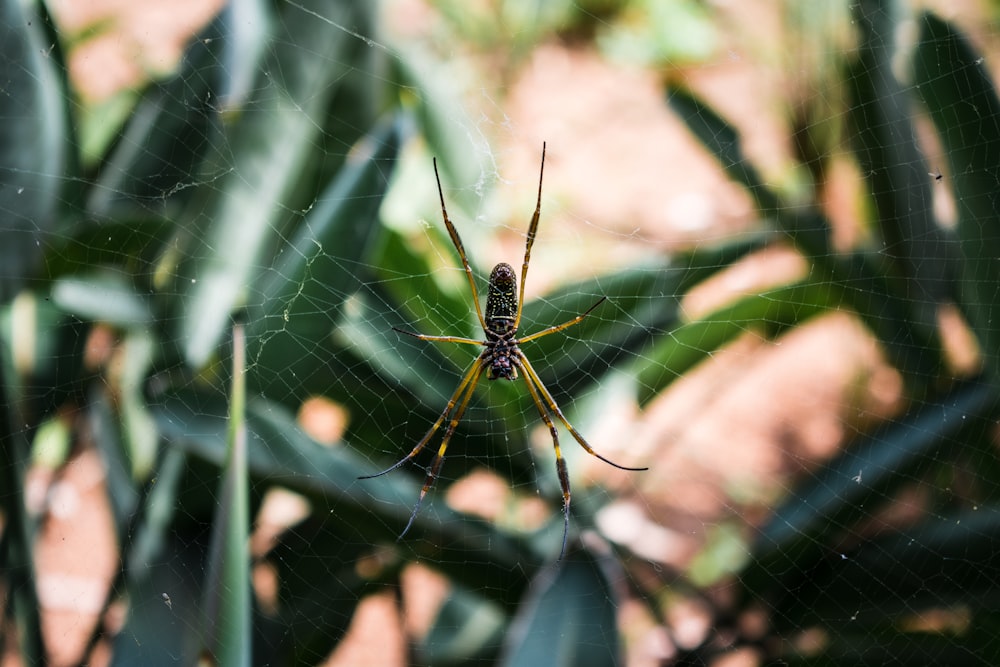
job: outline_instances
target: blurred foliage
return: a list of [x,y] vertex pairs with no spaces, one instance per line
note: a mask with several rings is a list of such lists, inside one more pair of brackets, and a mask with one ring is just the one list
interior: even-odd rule
[[643,66],[675,66],[705,61],[717,48],[717,34],[711,11],[705,4],[694,0],[583,0],[572,2],[568,0],[489,0],[485,2],[470,3],[457,0],[432,0],[432,4],[445,20],[430,40],[438,44],[458,44],[471,50],[504,53],[507,66],[519,64],[541,42],[556,35],[572,41],[593,42],[611,59]]
[[[503,451],[505,464],[489,466],[513,485],[538,484],[552,517],[535,531],[469,517],[439,501],[419,515],[406,541],[394,545],[420,487],[421,470],[357,482],[399,455],[433,422],[469,359],[459,352],[398,338],[392,326],[476,336],[467,301],[437,284],[427,255],[377,218],[401,149],[418,130],[447,173],[467,170],[471,159],[448,129],[457,94],[419,52],[393,53],[356,37],[376,33],[371,2],[234,0],[188,47],[176,74],[114,98],[101,108],[79,107],[67,82],[63,47],[42,4],[3,0],[1,209],[7,218],[0,247],[0,512],[0,554],[5,632],[26,664],[45,664],[36,587],[36,541],[45,516],[28,509],[25,487],[31,465],[57,468],[83,449],[94,448],[104,462],[121,566],[104,608],[126,602],[121,632],[110,639],[113,664],[191,664],[207,650],[223,664],[316,664],[336,648],[363,596],[399,583],[406,564],[419,559],[448,578],[452,592],[427,636],[414,643],[411,659],[418,664],[618,665],[624,648],[617,606],[629,594],[669,629],[673,605],[695,600],[712,611],[712,630],[701,644],[678,651],[677,664],[702,663],[745,646],[767,663],[956,663],[972,655],[995,655],[997,571],[991,559],[1000,516],[994,436],[997,413],[996,227],[997,97],[980,58],[955,27],[925,13],[910,51],[894,41],[907,17],[872,0],[851,5],[857,47],[838,60],[837,96],[813,96],[843,113],[798,107],[792,113],[801,174],[813,181],[791,197],[770,187],[743,153],[737,132],[691,90],[670,89],[666,100],[760,210],[761,230],[660,261],[566,286],[525,306],[526,322],[558,323],[607,295],[615,314],[584,320],[570,338],[540,338],[530,351],[557,400],[599,389],[646,403],[753,326],[774,340],[823,313],[849,309],[868,327],[904,380],[908,409],[891,422],[862,433],[834,460],[788,489],[787,501],[760,526],[720,523],[687,572],[663,572],[605,544],[589,530],[610,495],[601,489],[575,489],[572,552],[558,565],[561,498],[553,469],[532,459],[527,425],[536,419],[528,395],[510,386],[474,401],[462,429],[467,459],[451,461],[451,478]],[[470,42],[524,54],[546,34],[592,39],[609,52],[650,63],[698,61],[714,49],[711,18],[703,3],[510,1],[468,6],[439,0],[438,9]],[[753,254],[790,243],[810,264],[805,279],[732,302],[693,321],[683,318],[680,303],[691,289]],[[855,248],[839,249],[820,199],[831,159],[847,154],[866,183],[869,236]],[[251,521],[272,489],[292,490],[307,500],[310,511],[261,554],[246,549]],[[982,350],[982,375],[956,378],[940,339],[938,313],[951,304],[963,313]],[[305,434],[295,417],[303,402],[318,395],[344,406],[352,418],[340,442],[323,446]],[[879,518],[913,487],[926,492],[919,517],[904,525]],[[950,162],[935,179],[915,124],[928,118]],[[277,600],[251,595],[249,568],[264,567],[276,577]],[[935,196],[951,196],[959,215],[952,231],[932,214]],[[743,619],[762,611],[768,620],[751,633]],[[444,229],[428,229],[437,249],[449,247]],[[730,585],[725,604],[710,590]]]
[[675,67],[706,61],[718,48],[718,36],[711,12],[705,4],[694,0],[676,0],[668,3],[655,0],[631,0],[624,5],[616,20],[597,29],[597,42],[607,56],[614,60],[650,67]]
[[[867,0],[850,5],[857,47],[844,53],[840,82],[827,88],[845,92],[813,96],[822,109],[797,108],[793,124],[802,168],[813,177],[814,202],[792,199],[770,188],[742,152],[738,133],[690,90],[670,90],[668,101],[731,177],[746,188],[779,243],[791,243],[810,265],[802,282],[742,300],[680,329],[653,356],[669,364],[685,348],[684,331],[695,326],[710,350],[727,343],[725,329],[735,322],[759,321],[774,335],[825,312],[848,309],[866,324],[903,378],[908,408],[890,422],[869,427],[823,468],[802,478],[768,520],[752,531],[747,562],[731,579],[740,591],[736,603],[716,608],[712,634],[693,653],[699,661],[717,653],[722,636],[727,650],[750,646],[765,664],[988,664],[996,657],[997,568],[990,554],[1000,526],[995,428],[998,412],[996,327],[990,318],[997,306],[996,241],[1000,227],[995,201],[998,100],[981,58],[958,29],[931,14],[908,16],[901,4]],[[867,234],[851,249],[834,246],[834,228],[820,202],[833,161],[848,156],[864,183]],[[981,371],[970,376],[951,366],[939,331],[942,309],[954,306],[963,314],[981,349]],[[924,156],[934,150],[918,125],[928,119],[949,165],[939,174]],[[745,635],[737,620],[762,608],[769,619],[766,637]],[[959,215],[953,230],[938,219],[933,202],[940,196],[954,201]],[[674,378],[656,366],[644,370],[650,398]],[[911,506],[914,491],[920,495],[912,515],[893,518],[899,502]],[[915,44],[901,42],[904,25],[916,25]],[[842,99],[842,109],[828,107]]]

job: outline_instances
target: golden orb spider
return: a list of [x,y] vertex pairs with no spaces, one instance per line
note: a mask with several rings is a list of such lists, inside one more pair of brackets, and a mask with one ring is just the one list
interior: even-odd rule
[[546,146],[543,142],[537,202],[528,230],[519,289],[514,269],[507,263],[496,264],[490,275],[484,317],[471,267],[457,231],[448,216],[435,158],[433,163],[444,223],[462,262],[470,287],[477,315],[485,335],[485,341],[453,336],[429,336],[394,328],[397,332],[426,341],[455,343],[482,346],[483,350],[467,371],[439,417],[423,437],[404,458],[385,470],[358,479],[369,479],[389,473],[411,460],[424,448],[450,415],[450,419],[434,460],[428,469],[422,489],[408,521],[399,538],[405,536],[415,520],[425,496],[437,478],[450,440],[468,405],[478,383],[484,372],[490,381],[502,378],[512,381],[518,378],[520,371],[535,405],[552,438],[564,504],[564,533],[559,560],[563,558],[567,546],[571,493],[567,467],[561,453],[557,430],[550,413],[555,415],[579,444],[590,454],[619,469],[633,471],[648,470],[619,465],[598,454],[569,422],[521,349],[522,344],[565,329],[581,321],[607,298],[603,297],[583,313],[566,322],[520,338],[516,334],[521,321],[525,281],[539,221]]

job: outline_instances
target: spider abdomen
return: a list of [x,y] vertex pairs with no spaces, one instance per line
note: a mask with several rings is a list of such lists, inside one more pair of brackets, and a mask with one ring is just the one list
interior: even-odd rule
[[484,319],[487,331],[501,337],[514,330],[518,306],[517,283],[516,275],[513,268],[508,263],[498,263],[490,274]]

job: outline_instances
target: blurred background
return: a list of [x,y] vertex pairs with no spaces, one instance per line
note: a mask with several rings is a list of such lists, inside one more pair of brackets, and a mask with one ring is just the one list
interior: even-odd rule
[[[3,491],[0,495],[0,602],[4,611],[2,664],[557,665],[992,664],[1000,657],[997,452],[998,294],[998,6],[988,2],[708,2],[692,0],[504,0],[24,2],[3,1],[0,327]],[[524,334],[567,321],[607,297],[582,323],[523,347],[569,420],[603,457],[649,471],[625,472],[588,455],[560,429],[574,493],[568,554],[560,563],[562,501],[550,434],[522,383],[482,382],[456,431],[440,476],[408,534],[400,539],[439,439],[410,465],[366,481],[408,453],[440,415],[478,348],[417,341],[392,331],[482,338],[469,287],[443,224],[432,158],[438,162],[445,200],[484,296],[489,269],[502,260],[519,267],[546,143],[540,224],[525,288]]]

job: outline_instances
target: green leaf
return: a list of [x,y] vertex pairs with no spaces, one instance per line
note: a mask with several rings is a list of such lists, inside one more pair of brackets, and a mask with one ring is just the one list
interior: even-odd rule
[[282,248],[272,268],[265,270],[248,311],[249,356],[254,365],[253,386],[295,408],[306,396],[326,393],[331,382],[329,370],[322,362],[334,358],[336,350],[331,334],[335,323],[351,302],[348,297],[361,285],[370,248],[380,229],[377,214],[379,204],[388,186],[387,178],[399,147],[402,129],[399,123],[385,121],[355,147],[333,181],[328,184],[294,235]]
[[81,390],[81,371],[88,328],[75,317],[67,315],[48,298],[43,298],[25,289],[10,304],[0,307],[0,350],[4,363],[10,364],[12,383],[8,389],[16,399],[15,408],[22,411],[15,423],[22,424],[17,434],[23,434],[26,429],[28,438],[41,421],[64,405],[65,401],[76,398]]
[[[101,274],[110,275],[120,272],[127,274],[117,277],[124,284],[132,284],[135,292],[149,295],[153,283],[152,266],[176,230],[174,221],[154,218],[144,215],[136,218],[130,217],[81,221],[73,227],[72,232],[53,240],[46,258],[47,277],[52,280],[62,277],[85,280]],[[165,294],[156,294],[155,299],[161,303],[171,297]],[[137,298],[134,294],[130,300]]]
[[[810,276],[814,282],[840,286],[844,301],[854,309],[886,347],[891,362],[906,375],[908,386],[915,393],[938,373],[942,356],[939,342],[932,332],[913,325],[913,304],[907,293],[896,286],[878,251],[844,254],[833,248],[831,223],[816,203],[786,202],[765,184],[757,170],[743,155],[738,134],[732,126],[694,96],[684,91],[671,91],[668,101],[696,136],[717,159],[730,178],[745,187],[762,214],[790,239],[810,263]],[[937,256],[946,256],[946,251],[935,251]],[[922,318],[927,314],[918,307]],[[945,270],[934,268],[932,274]]]
[[370,585],[370,581],[360,575],[357,566],[360,560],[371,555],[372,547],[349,529],[341,530],[326,519],[329,513],[326,507],[316,507],[311,516],[291,528],[266,558],[280,577],[278,618],[261,619],[260,626],[266,639],[255,644],[262,649],[262,655],[256,656],[258,664],[287,665],[313,665],[318,657],[328,655],[346,634],[356,609]]
[[[253,281],[266,251],[281,244],[289,220],[294,217],[288,206],[310,154],[320,135],[326,110],[340,77],[351,68],[339,59],[351,36],[337,26],[352,23],[350,6],[308,2],[294,6],[284,18],[284,28],[294,35],[294,49],[287,41],[275,40],[254,94],[220,140],[226,151],[208,155],[200,195],[191,200],[184,216],[199,223],[189,245],[190,257],[176,268],[182,299],[182,311],[176,326],[176,336],[182,343],[186,360],[191,367],[202,368],[214,351],[233,309],[246,303],[247,289]],[[332,20],[322,20],[331,11]]]
[[154,322],[152,308],[147,299],[139,295],[130,282],[132,276],[122,273],[108,271],[97,274],[88,275],[78,274],[61,278],[54,283],[52,289],[52,297],[55,304],[65,311],[87,320],[112,324],[128,328],[148,327]]
[[223,115],[241,109],[250,98],[260,71],[261,63],[270,39],[275,30],[273,4],[264,0],[231,0],[225,4],[216,21],[217,26],[213,26],[207,39],[220,39],[222,43],[218,66],[219,88],[217,92]]
[[226,441],[226,457],[219,489],[217,511],[213,522],[204,597],[205,619],[205,645],[217,664],[226,667],[248,666],[251,662],[251,623],[252,611],[249,542],[249,499],[247,461],[246,388],[245,369],[246,361],[244,328],[239,324],[233,327],[232,386],[229,401],[229,414]]
[[74,174],[73,143],[66,102],[69,98],[63,75],[65,66],[61,59],[61,51],[50,20],[42,4],[36,1],[4,0],[0,6],[0,80],[3,90],[0,100],[0,199],[0,216],[3,220],[3,241],[0,245],[0,303],[7,303],[37,269],[48,236],[59,224],[60,202],[64,201],[63,184]]
[[603,26],[598,38],[601,49],[612,61],[623,62],[652,69],[695,65],[707,62],[720,47],[719,29],[710,8],[695,0],[682,0],[665,3],[654,0],[642,0],[630,3],[620,19]]
[[[443,173],[442,180],[446,183],[468,183],[468,179],[475,178],[478,184],[484,179],[487,146],[478,147],[465,132],[456,132],[456,115],[458,124],[464,126],[473,124],[471,120],[461,115],[465,106],[453,78],[441,76],[440,63],[425,49],[413,45],[392,63],[399,70],[398,77],[404,85],[404,89],[412,89],[420,92],[415,98],[404,100],[412,104],[421,132],[428,144],[431,155],[435,156]],[[480,187],[460,188],[446,192],[447,201],[457,203],[459,209],[470,210],[479,197]]]
[[158,447],[158,432],[146,404],[144,390],[146,378],[152,366],[156,352],[156,342],[147,329],[130,331],[126,334],[121,351],[120,402],[122,429],[125,438],[132,477],[137,480],[144,480],[148,479],[154,464]]
[[[342,443],[330,448],[320,446],[302,433],[291,414],[283,406],[253,397],[248,404],[248,464],[252,478],[290,489],[323,504],[335,504],[340,508],[334,518],[353,526],[370,537],[395,537],[405,524],[420,487],[415,480],[406,475],[389,475],[371,480],[359,481],[358,476],[378,472],[376,466]],[[176,446],[218,466],[222,465],[225,457],[226,407],[218,396],[187,392],[166,394],[152,410],[161,430]],[[364,524],[354,519],[370,515],[373,509],[394,525]],[[437,513],[450,521],[457,521],[461,515],[441,508]],[[431,520],[426,518],[413,524],[416,530]]]
[[101,149],[97,183],[88,192],[87,207],[90,214],[98,218],[146,215],[153,211],[165,216],[176,215],[181,203],[194,192],[199,165],[221,136],[223,117],[236,114],[246,103],[262,67],[261,59],[273,28],[273,13],[263,0],[235,0],[227,3],[212,23],[191,41],[184,54],[179,71],[166,81],[153,83],[144,90],[124,126],[116,130],[114,146]]
[[442,248],[447,259],[454,257],[454,263],[448,270],[453,289],[442,288],[442,277],[434,274],[435,268],[427,259],[427,252],[417,252],[415,240],[390,229],[383,230],[381,247],[374,257],[379,278],[385,291],[391,298],[404,320],[409,323],[408,330],[429,335],[451,335],[478,338],[483,335],[469,288],[463,272],[460,279],[456,278],[463,270],[450,238],[435,225],[425,231],[431,239],[435,249]]
[[[326,520],[351,533],[352,539],[366,541],[370,544],[394,543],[408,519],[422,481],[400,471],[373,479],[359,480],[358,476],[375,473],[381,469],[342,442],[331,447],[320,446],[302,433],[290,412],[277,404],[256,397],[248,403],[248,464],[255,491],[262,492],[270,485],[283,487],[306,496],[317,507],[330,508]],[[454,512],[440,499],[429,498],[399,549],[450,562],[469,562],[470,553],[483,554],[477,568],[465,568],[454,574],[472,589],[487,586],[492,577],[509,578],[509,568],[515,567],[530,573],[550,554],[538,552],[533,542],[508,535],[486,522]],[[219,467],[224,462],[227,406],[220,395],[186,391],[164,394],[152,410],[158,426],[173,449],[179,449]],[[520,589],[513,581],[509,587],[491,591],[497,598],[508,599]]]
[[913,334],[929,351],[940,347],[937,338],[937,310],[941,303],[951,298],[955,288],[953,281],[955,269],[952,244],[934,218],[932,186],[936,185],[915,138],[919,134],[913,123],[913,101],[909,87],[904,88],[894,75],[895,39],[902,9],[894,4],[865,0],[851,5],[856,23],[860,30],[861,45],[858,59],[846,75],[854,96],[848,112],[854,129],[853,144],[854,152],[874,202],[883,246],[882,260],[890,279],[898,283],[891,288],[893,292],[907,295],[907,319]]
[[506,626],[506,618],[502,609],[495,603],[459,586],[453,588],[438,613],[430,630],[420,643],[418,649],[422,658],[427,664],[440,665],[466,665],[489,658],[497,652]]
[[[383,467],[405,455],[435,421],[460,383],[464,373],[482,351],[478,346],[452,344],[451,348],[397,333],[391,328],[410,329],[392,307],[392,301],[375,286],[369,291],[357,292],[335,330],[335,339],[350,356],[341,355],[341,363],[350,358],[354,363],[345,364],[350,373],[344,377],[335,376],[331,389],[347,395],[342,398],[353,412],[367,416],[373,399],[385,405],[385,412],[396,416],[394,420],[379,419],[369,424],[365,437],[353,436],[356,442],[380,443],[386,459]],[[495,460],[488,454],[502,452],[507,459],[500,472],[515,484],[534,482],[536,465],[531,450],[525,443],[524,417],[538,418],[534,407],[522,413],[515,409],[520,404],[509,397],[528,394],[520,382],[499,384],[481,379],[475,394],[456,434],[451,452],[461,452],[461,456],[451,456],[447,474],[435,484],[441,491],[464,470],[476,464],[495,468]],[[428,457],[434,449],[432,445],[425,453]],[[381,451],[375,446],[370,452]]]
[[[37,523],[28,512],[24,491],[28,467],[31,462],[30,449],[31,431],[25,427],[26,405],[22,383],[9,352],[9,339],[6,334],[2,339],[0,363],[0,470],[0,481],[6,491],[0,495],[0,505],[4,518],[3,537],[0,541],[0,570],[3,574],[3,582],[10,592],[5,607],[2,627],[7,630],[9,616],[13,622],[13,629],[17,634],[20,657],[26,664],[43,664],[45,653],[42,637],[39,602],[35,586],[36,579],[34,546],[36,542]],[[7,310],[12,307],[5,303],[2,309]]]
[[543,571],[533,581],[529,594],[522,604],[508,633],[501,666],[544,665],[554,667],[613,667],[621,664],[617,619],[617,594],[606,570],[612,567],[610,559],[597,557],[586,550],[570,555],[561,563]]
[[116,533],[120,545],[127,541],[141,498],[141,491],[132,473],[132,466],[122,432],[122,424],[113,404],[112,392],[96,384],[90,391],[88,408],[89,424],[92,436],[106,471],[105,485],[114,520]]
[[710,527],[707,531],[706,542],[689,564],[688,569],[690,582],[702,590],[716,584],[725,578],[740,571],[746,564],[750,555],[748,551],[742,527],[726,521]]
[[643,357],[639,384],[643,389],[639,402],[645,403],[676,379],[749,330],[758,329],[762,334],[774,336],[823,312],[838,309],[842,294],[834,286],[810,280],[783,287],[742,299],[701,319],[681,325]]
[[543,379],[558,400],[567,387],[578,387],[599,381],[611,366],[633,359],[640,373],[655,372],[656,365],[646,358],[652,346],[666,340],[681,323],[679,307],[682,298],[691,288],[772,242],[774,237],[769,234],[758,234],[673,257],[668,264],[634,268],[567,286],[553,294],[526,304],[523,324],[526,333],[562,322],[587,309],[602,295],[608,300],[582,322],[571,329],[527,343],[524,349]]
[[673,88],[668,91],[667,100],[669,106],[680,118],[694,135],[717,160],[728,176],[746,189],[761,211],[770,213],[782,207],[777,195],[766,184],[754,165],[744,155],[738,133],[732,126],[690,91],[682,88]]
[[794,589],[791,576],[809,577],[814,564],[827,557],[830,542],[846,528],[871,516],[880,501],[892,497],[893,491],[912,480],[916,468],[939,457],[940,451],[961,440],[959,434],[962,430],[991,415],[996,406],[996,399],[990,387],[980,381],[957,387],[952,393],[923,404],[911,414],[904,415],[881,431],[864,437],[845,450],[819,473],[800,484],[760,531],[753,548],[754,560],[741,575],[741,581],[752,594],[761,597],[781,596]]
[[469,368],[481,351],[479,346],[453,344],[449,348],[426,341],[420,341],[394,331],[393,327],[409,330],[394,310],[386,310],[392,304],[378,298],[376,290],[367,293],[360,292],[353,296],[349,305],[336,325],[333,335],[338,345],[369,365],[388,386],[402,387],[415,396],[420,406],[438,406],[442,408],[459,384],[465,370]]
[[[906,632],[896,627],[876,627],[853,620],[851,613],[843,614],[835,627],[825,627],[826,632],[815,633],[828,640],[821,653],[814,653],[809,656],[797,655],[791,647],[779,664],[851,667],[867,667],[874,664],[889,664],[905,666],[922,667],[929,664],[942,665],[977,664],[981,657],[994,654],[997,629],[996,618],[983,623],[976,617],[970,627],[959,633],[947,631]],[[934,610],[957,616],[960,622],[962,610]]]
[[179,72],[166,81],[153,83],[146,87],[122,127],[115,131],[113,145],[100,149],[96,183],[87,192],[86,207],[89,214],[98,219],[146,216],[152,211],[164,216],[177,214],[180,201],[190,196],[196,183],[198,166],[212,146],[211,142],[221,131],[216,107],[228,72],[222,70],[219,51],[227,41],[224,36],[220,17],[186,48]]
[[129,563],[128,614],[121,631],[113,638],[111,667],[129,667],[142,664],[154,667],[198,664],[201,625],[201,599],[207,582],[202,580],[208,546],[203,536],[164,530],[160,535],[156,558],[148,561],[135,560]]
[[959,282],[961,303],[979,340],[987,368],[995,379],[1000,376],[1000,330],[996,327],[997,287],[1000,282],[1000,217],[997,206],[997,186],[1000,170],[996,157],[1000,152],[1000,128],[995,120],[1000,116],[1000,101],[983,59],[953,26],[931,14],[924,14],[920,21],[921,32],[914,58],[914,83],[928,110],[943,144],[943,153],[948,158],[950,177],[941,183],[952,190],[958,213],[957,232],[962,259],[962,276]]
[[[924,519],[912,527],[872,540],[833,559],[828,559],[812,571],[800,593],[814,602],[800,607],[797,617],[800,623],[835,618],[838,610],[843,610],[849,591],[866,591],[866,608],[859,614],[861,623],[915,613],[918,609],[969,607],[973,613],[995,610],[1000,602],[1000,592],[994,584],[1000,572],[994,561],[994,541],[1000,534],[1000,507],[993,504],[972,507]],[[962,582],[960,587],[953,582]]]
[[[80,143],[79,151],[81,166],[84,170],[90,170],[100,163],[111,145],[121,133],[122,126],[128,121],[140,97],[139,91],[133,87],[116,91],[108,98],[82,106],[77,115],[78,134]],[[111,192],[104,191],[108,196]],[[95,193],[92,188],[90,194]]]
[[981,505],[937,516],[925,516],[915,525],[861,542],[858,546],[833,553],[808,565],[808,576],[785,585],[793,585],[796,591],[776,607],[775,622],[781,632],[800,632],[805,628],[821,628],[830,638],[822,653],[824,660],[838,664],[870,665],[872,661],[914,665],[935,664],[963,664],[971,656],[991,655],[1000,624],[995,612],[1000,600],[1000,593],[995,585],[998,574],[992,548],[1000,529],[1000,509],[995,505]]
[[72,434],[68,424],[65,420],[56,415],[41,423],[37,429],[31,447],[31,464],[52,470],[57,469],[67,461],[72,443]]

